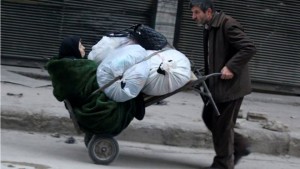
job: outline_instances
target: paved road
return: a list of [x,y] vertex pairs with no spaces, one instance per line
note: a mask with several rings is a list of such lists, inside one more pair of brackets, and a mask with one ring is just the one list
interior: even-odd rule
[[[205,149],[176,147],[128,142],[120,141],[120,154],[118,159],[108,166],[95,165],[90,161],[88,154],[81,137],[75,137],[77,143],[73,144],[67,144],[64,142],[68,136],[63,135],[59,138],[54,137],[49,134],[41,133],[33,133],[2,129],[1,134],[2,147],[1,156],[1,168],[4,169],[83,169],[106,169],[110,168],[115,169],[123,169],[127,168],[134,169],[166,169],[170,168],[191,169],[200,169],[209,165],[210,164],[214,154],[212,150]],[[300,165],[300,158],[298,158],[287,156],[273,156],[254,153],[243,159],[237,166],[236,169],[298,169]]]
[[[24,130],[34,132],[38,131],[56,133],[74,133],[74,129],[63,103],[57,101],[52,94],[52,87],[50,81],[33,78],[40,73],[47,73],[40,70],[19,70],[20,74],[14,73],[19,68],[13,67],[7,71],[5,67],[1,67],[1,128]],[[242,118],[239,118],[236,130],[242,134],[248,137],[252,145],[251,147],[252,151],[262,153],[277,155],[288,155],[300,157],[300,97],[294,96],[286,96],[254,92],[246,97],[242,107]],[[152,105],[146,109],[146,115],[143,121],[133,120],[127,129],[126,129],[116,138],[123,140],[144,143],[191,147],[212,148],[211,137],[210,133],[205,126],[201,118],[201,112],[203,104],[198,93],[191,91],[183,91],[165,99],[168,105]],[[265,121],[254,121],[246,118],[248,113],[255,113],[267,116]],[[33,76],[28,77],[22,75],[39,71],[41,71]]]

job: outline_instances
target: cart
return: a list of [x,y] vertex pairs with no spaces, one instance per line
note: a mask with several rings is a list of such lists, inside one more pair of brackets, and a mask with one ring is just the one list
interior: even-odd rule
[[[114,137],[110,135],[96,134],[86,134],[84,138],[84,142],[88,150],[89,155],[93,162],[97,164],[107,165],[114,161],[118,157],[119,151],[119,145],[117,141]],[[174,92],[159,96],[149,96],[145,95],[144,97],[145,107],[147,107],[158,102],[179,92],[188,89],[192,89],[199,93],[203,100],[205,104],[212,104],[214,108],[216,115],[220,115],[219,111],[205,82],[205,80],[211,77],[216,76],[220,76],[222,73],[216,73],[210,74],[206,76],[201,75],[200,70],[195,70],[197,71],[192,72],[191,80],[185,85]],[[70,117],[77,132],[80,133],[83,131],[79,125],[73,112],[72,106],[68,100],[63,101],[70,115]]]

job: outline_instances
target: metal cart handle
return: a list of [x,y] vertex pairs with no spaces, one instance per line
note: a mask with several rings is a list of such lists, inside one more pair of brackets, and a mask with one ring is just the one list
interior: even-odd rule
[[206,96],[208,98],[208,102],[206,103],[211,103],[213,107],[214,111],[217,116],[220,116],[220,113],[214,100],[212,97],[211,93],[208,88],[205,82],[206,79],[217,76],[221,76],[223,74],[221,73],[214,73],[204,76],[201,75],[200,71],[197,70],[198,76],[198,82],[199,80],[202,84],[203,88],[203,90],[199,89],[193,89],[195,90],[201,94],[202,96]]

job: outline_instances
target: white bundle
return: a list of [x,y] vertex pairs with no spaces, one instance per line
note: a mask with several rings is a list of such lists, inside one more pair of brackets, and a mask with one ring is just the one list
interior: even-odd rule
[[[136,82],[129,82],[133,84],[133,83],[140,84],[140,89],[135,90],[140,91],[144,85],[142,82],[145,74],[148,78],[149,70],[146,63],[144,73],[139,66],[133,67],[138,63],[142,62],[145,58],[147,54],[146,50],[139,45],[133,44],[134,45],[129,45],[118,48],[111,52],[101,63],[97,69],[97,81],[99,86],[102,87],[110,82],[116,78],[121,76],[124,81],[125,79],[127,84],[128,79],[136,80]],[[112,99],[120,102],[133,97],[138,93],[131,91],[136,89],[130,89],[130,92],[126,92],[119,90],[114,90],[110,88],[105,90],[105,94]],[[129,73],[124,80],[125,74],[127,70],[134,73]],[[119,87],[120,85],[114,84],[110,86],[115,86]],[[118,81],[114,83],[121,83],[121,81]],[[121,97],[117,96],[119,95],[124,95]],[[115,93],[119,91],[118,95]]]
[[111,37],[103,36],[101,40],[96,44],[93,46],[91,51],[88,55],[88,59],[90,60],[94,60],[97,64],[100,64],[104,59],[106,57],[114,50],[118,48],[126,45],[135,44],[135,42],[131,39],[127,37]]
[[[150,73],[145,85],[142,91],[148,95],[153,95],[157,96],[162,95],[173,92],[183,86],[190,81],[191,73],[191,68],[189,59],[185,55],[178,51],[174,49],[170,49],[159,53],[153,56],[148,60],[150,68]],[[149,50],[147,56],[155,52]]]
[[117,102],[124,102],[133,98],[137,97],[137,96],[141,91],[145,84],[149,74],[149,70],[148,63],[145,61],[142,62],[137,64],[125,71],[124,74],[121,79],[118,80],[104,90],[105,94],[111,99]]

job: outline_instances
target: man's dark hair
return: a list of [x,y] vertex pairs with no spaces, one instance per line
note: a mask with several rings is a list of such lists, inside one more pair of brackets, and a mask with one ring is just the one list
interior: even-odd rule
[[210,7],[214,13],[214,11],[215,11],[213,2],[211,1],[213,0],[190,0],[190,1],[189,5],[191,9],[193,6],[197,6],[204,12],[206,12]]

